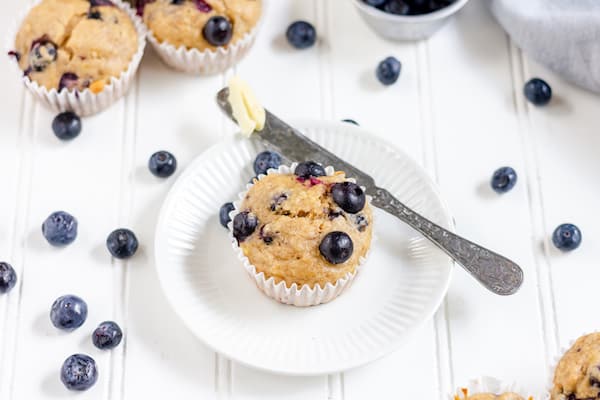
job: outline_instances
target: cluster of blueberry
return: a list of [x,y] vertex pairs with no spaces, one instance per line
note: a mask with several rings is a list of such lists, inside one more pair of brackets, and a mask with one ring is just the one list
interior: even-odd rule
[[[77,391],[83,391],[89,389],[96,383],[98,375],[98,370],[95,360],[90,356],[83,354],[73,354],[66,359],[63,364],[61,369],[60,378],[67,389]],[[50,312],[50,319],[53,325],[57,328],[66,331],[72,331],[82,326],[87,319],[88,309],[86,302],[78,296],[70,295],[58,297],[52,305]],[[112,321],[106,321],[99,324],[92,334],[92,342],[98,349],[105,350],[109,350],[114,348],[119,345],[123,337],[123,333],[119,325]]]
[[[366,203],[366,196],[361,187],[352,182],[343,182],[331,185],[330,193],[335,203],[344,211],[353,215],[359,213],[364,207]],[[321,255],[332,264],[339,264],[348,260],[353,252],[353,243],[351,238],[346,232],[335,231],[327,234],[322,240],[319,247]],[[232,224],[233,234],[236,239],[241,242],[254,233],[259,224],[258,218],[251,211],[243,211],[235,216]],[[308,161],[297,165],[294,172],[299,182],[308,182],[312,185],[322,183],[318,178],[326,175],[325,169],[319,163]],[[269,169],[277,169],[281,163],[281,157],[277,152],[265,151],[258,154],[254,162],[254,171],[257,175],[266,174]],[[230,221],[229,213],[234,209],[234,205],[230,202],[222,205],[219,212],[220,223],[227,228]],[[265,237],[263,239],[267,245],[272,244],[273,238]],[[358,229],[363,229],[364,221],[357,221]],[[335,213],[331,218],[339,217],[343,213]],[[277,204],[281,201],[285,201],[287,196],[278,199]],[[272,211],[277,210],[272,205]]]
[[387,13],[398,15],[420,15],[434,12],[446,7],[453,3],[456,0],[363,0],[364,3],[377,8]]
[[[563,251],[570,251],[578,248],[581,243],[582,235],[578,227],[573,224],[567,223],[558,226],[554,231],[552,237],[552,241],[555,247]],[[524,86],[523,92],[528,101],[536,106],[543,106],[548,104],[552,97],[552,90],[548,83],[539,78],[531,78]],[[494,172],[491,179],[491,183],[492,189],[498,193],[505,193],[511,190],[515,185],[517,181],[517,173],[512,167],[501,167]]]

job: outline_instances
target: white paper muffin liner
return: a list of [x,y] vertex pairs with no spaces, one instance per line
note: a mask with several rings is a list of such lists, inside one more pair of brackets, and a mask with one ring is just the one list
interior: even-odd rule
[[[82,91],[64,89],[59,92],[56,88],[49,90],[27,76],[22,76],[23,83],[36,99],[55,112],[72,111],[81,116],[89,116],[100,112],[106,109],[125,95],[128,91],[134,79],[145,49],[147,32],[146,27],[129,4],[121,0],[111,0],[116,6],[125,11],[132,21],[137,33],[138,48],[126,70],[121,73],[119,77],[112,77],[102,91],[96,94],[88,88]],[[23,12],[16,25],[8,36],[6,46],[7,52],[14,49],[16,35],[31,6]],[[19,67],[17,62],[13,61],[19,73],[23,75],[23,71]],[[32,7],[40,3],[42,0],[37,0]]]
[[229,44],[227,47],[219,47],[215,50],[201,50],[194,48],[188,49],[184,46],[176,47],[166,41],[160,42],[154,35],[151,29],[148,28],[148,40],[163,62],[170,67],[178,71],[191,74],[204,75],[210,75],[217,74],[226,70],[242,60],[249,51],[253,45],[262,20],[265,6],[263,2],[263,8],[260,19],[252,30],[246,33],[238,40]]
[[[300,287],[294,282],[289,288],[284,280],[277,283],[273,277],[267,278],[263,272],[258,272],[257,269],[244,254],[233,234],[233,219],[240,211],[240,206],[248,191],[254,184],[249,182],[245,191],[239,194],[238,200],[233,203],[235,208],[229,215],[231,219],[228,225],[230,238],[232,246],[244,268],[250,276],[255,282],[258,288],[268,296],[276,300],[281,303],[301,307],[313,306],[330,302],[340,295],[343,291],[350,287],[360,268],[365,262],[368,257],[370,250],[365,255],[359,259],[359,263],[354,273],[347,273],[344,277],[337,280],[335,284],[327,283],[324,288],[316,284],[312,289],[309,285],[305,284]],[[294,163],[290,166],[281,166],[277,169],[271,169],[267,171],[267,175],[275,174],[292,174],[298,163]],[[325,168],[327,176],[333,175],[335,171],[333,167],[330,166]],[[256,178],[259,180],[263,179],[266,175],[260,175]],[[371,198],[367,195],[367,204],[370,204]],[[371,240],[371,247],[375,239],[374,234]],[[349,177],[348,181],[353,181]]]
[[467,385],[458,387],[455,393],[450,394],[448,397],[449,400],[464,400],[467,395],[469,396],[482,393],[487,393],[500,394],[510,392],[520,394],[525,400],[533,400],[533,397],[524,395],[522,390],[514,383],[508,383],[492,377],[483,376],[469,381]]
[[575,343],[578,339],[584,336],[591,334],[598,333],[598,331],[594,331],[590,332],[585,332],[581,334],[576,338],[571,340],[567,346],[562,346],[558,354],[553,357],[552,361],[549,366],[548,377],[548,381],[546,393],[545,397],[542,398],[543,400],[550,399],[551,392],[553,388],[554,384],[553,382],[554,378],[554,374],[558,364],[565,354]]

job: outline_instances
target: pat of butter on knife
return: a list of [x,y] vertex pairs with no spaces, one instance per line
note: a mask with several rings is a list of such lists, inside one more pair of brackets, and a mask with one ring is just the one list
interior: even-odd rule
[[233,115],[238,124],[243,135],[249,137],[255,131],[259,131],[264,128],[266,116],[264,108],[260,104],[249,85],[237,76],[233,76],[229,81],[229,95],[228,100],[232,108]]

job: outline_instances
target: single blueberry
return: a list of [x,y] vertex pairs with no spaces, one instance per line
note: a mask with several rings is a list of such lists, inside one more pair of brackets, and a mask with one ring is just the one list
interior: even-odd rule
[[100,324],[94,331],[92,335],[92,339],[93,343],[98,349],[105,350],[114,348],[119,345],[122,339],[123,335],[122,331],[118,324],[114,322],[110,321],[105,321]]
[[578,227],[574,225],[569,223],[565,223],[558,226],[553,233],[552,238],[553,244],[559,249],[563,251],[570,251],[575,249],[579,247],[582,240],[582,236],[581,232]]
[[17,275],[15,271],[11,265],[5,262],[0,262],[0,295],[9,292],[16,285],[17,279]]
[[151,173],[157,177],[166,178],[172,175],[176,171],[177,167],[177,161],[174,155],[167,151],[159,151],[153,154],[152,154],[148,162],[148,167]]
[[247,210],[236,215],[233,220],[233,235],[239,242],[243,242],[246,238],[253,234],[258,224],[257,216]]
[[116,258],[121,259],[131,258],[136,252],[138,248],[138,241],[135,235],[131,230],[123,228],[115,230],[109,234],[106,241],[106,245],[111,255]]
[[231,220],[230,216],[229,218],[229,213],[235,209],[234,205],[230,202],[229,202],[222,205],[219,212],[219,216],[220,222],[223,227],[228,228],[228,224]]
[[298,164],[294,171],[295,175],[301,178],[308,179],[311,177],[316,177],[325,176],[326,172],[324,168],[319,164],[313,161],[307,161]]
[[71,140],[78,136],[80,134],[82,127],[82,123],[80,117],[71,111],[67,111],[59,114],[55,117],[52,123],[52,129],[57,138],[64,141]]
[[379,7],[384,5],[388,0],[363,0],[364,2],[365,3],[371,6],[375,7]]
[[53,325],[57,328],[63,330],[73,330],[83,325],[87,317],[88,311],[86,302],[78,296],[70,295],[64,295],[55,300],[51,307],[50,318]]
[[394,57],[387,57],[379,63],[376,70],[376,74],[377,78],[382,84],[387,85],[391,85],[397,81],[400,75],[401,69],[401,62]]
[[543,80],[539,78],[533,78],[526,83],[524,87],[524,94],[527,99],[533,104],[537,106],[542,106],[547,104],[550,102],[552,95],[552,90],[548,83]]
[[384,5],[383,10],[388,13],[398,15],[407,15],[411,14],[412,10],[410,6],[406,2],[402,0],[391,0]]
[[89,389],[96,383],[98,375],[97,367],[94,359],[87,355],[81,354],[75,354],[68,357],[64,362],[61,369],[61,380],[67,389],[77,391],[84,391]]
[[364,192],[360,186],[352,182],[335,183],[331,188],[331,192],[333,199],[337,205],[345,211],[352,214],[356,214],[364,208],[366,201],[366,197]]
[[254,172],[258,175],[267,173],[268,169],[277,169],[281,164],[281,157],[278,153],[271,151],[263,151],[257,155],[253,165]]
[[227,45],[230,41],[233,35],[233,28],[231,22],[226,18],[222,16],[212,16],[206,23],[203,29],[203,36],[207,42],[214,46],[223,46]]
[[494,172],[491,181],[491,185],[492,189],[498,193],[504,193],[510,191],[515,185],[517,181],[517,173],[513,168],[509,167],[501,167]]
[[320,252],[326,260],[332,264],[338,264],[343,263],[351,257],[353,252],[353,242],[349,235],[343,232],[336,231],[328,234],[324,237],[319,246]]
[[294,47],[298,49],[303,49],[311,47],[315,44],[317,35],[314,26],[310,23],[306,21],[296,21],[291,24],[288,28],[286,32],[286,37],[289,43]]
[[355,120],[351,119],[343,119],[342,122],[344,122],[356,125],[356,126],[360,126],[359,125]]
[[77,219],[68,213],[63,211],[58,211],[51,214],[42,224],[42,231],[43,235],[50,244],[54,246],[65,246],[71,244],[76,239],[78,230],[78,224]]

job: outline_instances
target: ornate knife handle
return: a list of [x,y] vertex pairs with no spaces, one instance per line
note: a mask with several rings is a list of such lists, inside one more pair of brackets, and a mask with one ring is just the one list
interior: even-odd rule
[[523,279],[523,271],[517,264],[506,258],[457,235],[428,220],[402,203],[386,190],[376,187],[373,192],[369,193],[373,197],[372,204],[395,216],[409,225],[429,239],[465,269],[483,285],[491,291],[499,295],[510,295],[515,293],[521,286]]

